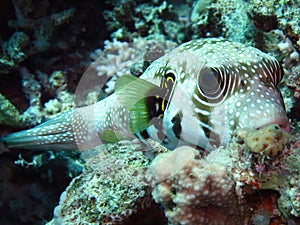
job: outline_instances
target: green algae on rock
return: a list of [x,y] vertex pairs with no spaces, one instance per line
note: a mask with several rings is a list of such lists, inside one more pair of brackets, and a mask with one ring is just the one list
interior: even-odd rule
[[8,125],[14,127],[19,126],[21,121],[21,117],[20,113],[16,107],[6,98],[1,93],[0,96],[0,124]]

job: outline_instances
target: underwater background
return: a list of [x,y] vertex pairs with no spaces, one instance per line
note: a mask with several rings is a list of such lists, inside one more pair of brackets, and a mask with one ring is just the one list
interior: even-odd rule
[[[32,127],[74,107],[90,105],[113,93],[117,78],[129,74],[139,77],[153,61],[180,44],[193,39],[212,37],[222,37],[255,47],[277,58],[284,69],[285,76],[279,86],[290,122],[291,128],[289,139],[275,157],[266,157],[246,149],[246,137],[239,135],[225,148],[218,149],[218,156],[203,158],[205,153],[183,149],[195,157],[186,161],[184,172],[172,175],[170,179],[158,183],[154,182],[151,172],[168,170],[167,165],[155,164],[140,151],[138,143],[124,142],[100,146],[84,154],[76,151],[33,151],[14,149],[0,154],[0,225],[113,224],[144,225],[191,224],[231,224],[277,225],[282,224],[295,225],[300,223],[300,68],[299,64],[300,34],[300,0],[175,0],[171,1],[121,0],[105,1],[89,0],[85,1],[67,0],[2,0],[0,10],[0,136]],[[161,145],[150,142],[156,155],[171,153]],[[276,131],[266,130],[252,135],[262,137],[261,145]],[[189,180],[191,170],[206,167],[195,180]],[[182,205],[175,204],[175,199],[179,196],[186,200]],[[208,188],[216,190],[214,196],[207,195]],[[280,139],[285,139],[285,133],[276,133]],[[181,182],[192,185],[175,186]],[[198,189],[188,188],[196,184]]]

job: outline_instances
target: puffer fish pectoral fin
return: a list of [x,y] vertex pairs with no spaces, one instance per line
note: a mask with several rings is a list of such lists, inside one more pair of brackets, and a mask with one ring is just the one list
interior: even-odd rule
[[155,85],[145,80],[137,78],[133,76],[122,76],[117,80],[116,87],[116,95],[121,104],[128,109],[130,118],[129,123],[130,128],[132,133],[137,133],[142,131],[148,128],[151,124],[151,120],[155,118],[162,118],[164,109],[164,105],[167,105],[167,99],[166,98],[168,90]]

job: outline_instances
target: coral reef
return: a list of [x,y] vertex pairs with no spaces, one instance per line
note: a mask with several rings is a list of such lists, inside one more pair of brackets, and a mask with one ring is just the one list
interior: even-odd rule
[[[20,74],[22,78],[22,90],[25,96],[29,103],[29,107],[21,114],[19,110],[4,96],[0,94],[1,98],[1,103],[0,112],[1,114],[0,123],[14,127],[32,126],[40,123],[43,119],[48,118],[61,112],[71,109],[74,105],[74,94],[69,93],[67,87],[66,78],[64,74],[60,71],[55,71],[49,76],[46,74],[39,71],[36,75],[32,74],[23,66],[20,70]],[[55,96],[55,99],[51,99],[42,106],[42,97],[47,94],[50,96]]]
[[299,50],[300,44],[299,39],[300,31],[298,21],[298,16],[300,12],[299,1],[287,1],[283,0],[279,1],[267,0],[250,0],[247,9],[248,14],[257,28],[263,31],[268,31],[279,28],[281,30],[285,32],[285,33],[291,40],[297,49]]
[[197,150],[185,146],[177,149],[172,152],[161,154],[153,161],[150,169],[154,176],[154,189],[152,193],[155,201],[161,203],[165,208],[165,214],[171,224],[187,224],[191,225],[198,224],[241,224],[241,221],[237,196],[235,193],[235,184],[229,175],[226,170],[226,160],[221,162],[216,160],[210,161],[206,159],[200,159],[201,157]]
[[[115,82],[117,78],[125,74],[130,74],[130,66],[134,63],[141,59],[141,54],[138,54],[138,49],[132,46],[130,46],[128,42],[120,42],[115,39],[111,42],[108,40],[104,42],[105,46],[104,51],[97,49],[91,57],[95,60],[92,66],[95,67],[98,76],[105,77],[105,81],[101,84],[105,84],[106,86],[104,90],[105,93],[110,94],[114,91]],[[110,79],[106,84],[104,82]]]
[[191,16],[191,26],[192,38],[222,36],[232,40],[244,43],[251,43],[255,42],[253,36],[258,35],[256,30],[250,19],[248,18],[246,10],[248,2],[236,0],[222,1],[202,0],[198,0],[193,6],[193,10]]
[[[108,41],[108,40],[104,42],[105,45],[103,50],[99,49],[95,50],[91,55],[93,62],[90,67],[94,69],[97,75],[102,80],[98,84],[104,91],[105,94],[108,95],[114,91],[117,78],[129,74],[137,76],[141,75],[143,72],[150,64],[152,62],[161,56],[168,52],[168,50],[172,49],[177,45],[173,42],[169,41],[147,40],[140,38],[135,40],[131,43],[119,41],[115,39],[112,41]],[[89,79],[91,79],[91,74],[89,74]]]
[[[34,6],[33,1],[27,0],[14,0],[13,3],[16,14],[16,20],[9,21],[9,26],[20,31],[14,33],[7,42],[3,42],[0,69],[1,67],[1,73],[7,72],[12,69],[16,68],[20,62],[22,62],[30,56],[39,52],[42,52],[50,48],[52,38],[56,27],[68,22],[74,13],[74,9],[68,9],[64,11],[50,15],[49,17],[44,17],[40,14],[37,19],[31,18],[32,13],[43,13],[34,11],[37,10]],[[32,34],[33,39],[30,40],[29,34]],[[47,11],[47,8],[42,9]],[[22,30],[27,31],[25,32],[21,31]]]
[[10,69],[14,68],[14,67],[27,58],[27,56],[24,52],[27,45],[29,45],[29,37],[23,32],[15,32],[8,40],[3,42],[2,45],[2,54],[0,60],[0,72],[3,73],[8,73]]
[[[272,30],[274,31],[268,33],[269,39],[270,39],[266,44],[266,45],[270,45],[264,49],[269,53],[276,55],[279,60],[282,61],[282,65],[285,71],[285,73],[289,74],[291,68],[299,63],[300,57],[299,59],[299,54],[290,39],[280,30]],[[273,38],[269,38],[272,34]]]
[[[47,119],[59,113],[70,109],[74,107],[74,94],[69,92],[67,84],[66,77],[61,71],[54,71],[50,76],[42,72],[38,71],[36,75],[31,73],[23,66],[20,70],[20,74],[22,78],[22,90],[25,96],[29,103],[29,107],[21,114],[17,116],[18,112],[16,108],[14,112],[16,116],[14,119],[19,123],[11,124],[6,125],[23,126],[30,126],[35,125],[42,122],[42,120]],[[48,100],[43,106],[42,98],[46,99],[45,95],[54,97],[56,98]],[[6,99],[7,104],[6,105],[10,104],[10,111],[7,111],[6,114],[13,113],[12,112],[12,104]],[[9,124],[9,119],[7,114],[4,118]],[[4,107],[3,109],[0,111],[4,111]]]
[[[282,213],[287,217],[291,217],[291,215],[298,218],[297,220],[299,224],[300,218],[300,181],[299,183],[300,172],[299,163],[300,145],[299,135],[298,138],[292,142],[287,157],[285,157],[282,163],[284,166],[282,171],[282,175],[287,177],[283,180],[284,182],[282,186],[278,188],[281,195],[278,201],[278,203]],[[286,186],[290,188],[285,189]]]
[[22,115],[24,123],[27,124],[35,125],[41,122],[42,120],[42,113],[40,112],[41,102],[41,86],[37,80],[36,80],[34,75],[30,73],[27,69],[23,67],[20,71],[22,78],[23,91],[25,95],[29,102],[29,106],[27,110]]
[[[32,126],[53,115],[72,107],[73,95],[77,84],[83,73],[89,61],[87,57],[91,50],[98,46],[100,37],[107,36],[105,28],[100,32],[93,28],[103,22],[100,4],[90,1],[82,3],[71,1],[66,1],[63,5],[56,1],[43,0],[38,2],[29,0],[16,0],[9,2],[5,0],[2,4],[8,12],[3,12],[7,17],[1,17],[1,23],[5,24],[1,29],[1,33],[0,42],[1,46],[0,57],[0,74],[3,80],[0,85],[1,93],[20,111],[22,118],[17,126]],[[28,101],[26,104],[22,103],[13,95],[7,95],[5,88],[7,80],[3,76],[7,74],[15,77],[14,82],[23,84],[23,91]],[[48,79],[56,72],[61,73],[65,80],[68,86],[59,87],[60,83],[53,87]],[[88,14],[91,20],[86,20]],[[42,105],[46,103],[45,107]]]
[[[248,6],[247,12],[250,17],[253,21],[254,25],[259,29],[263,31],[268,32],[278,27],[278,22],[276,12],[276,7],[277,9],[280,7],[280,3],[278,4],[277,4],[273,1],[266,0],[260,1],[252,0]],[[276,4],[274,8],[274,3]]]
[[[157,156],[151,164],[150,169],[153,176],[152,182],[154,199],[165,207],[165,214],[171,224],[272,224],[285,224],[299,221],[299,208],[299,195],[300,191],[299,180],[299,159],[295,159],[299,152],[299,139],[291,146],[284,148],[273,157],[259,153],[249,152],[245,139],[235,138],[226,148],[222,147],[214,150],[207,155],[187,146],[180,147],[172,152],[163,153]],[[262,143],[269,137],[268,133],[260,133]],[[250,132],[250,137],[254,134]],[[282,138],[286,135],[282,133]]]
[[[89,62],[88,56],[91,50],[103,45],[102,39],[106,39],[109,35],[106,31],[102,15],[102,3],[90,0],[83,2],[68,0],[62,3],[61,1],[5,0],[1,2],[0,25],[0,87],[1,105],[0,109],[1,121],[1,136],[16,130],[32,126],[58,113],[73,107],[74,93],[78,83]],[[78,154],[58,153],[25,152],[22,150],[15,149],[7,153],[0,154],[1,168],[0,178],[2,183],[0,205],[0,224],[25,224],[40,225],[50,218],[54,207],[57,203],[58,197],[73,176],[77,175],[81,170],[77,164]],[[102,27],[100,31],[94,27]]]
[[191,16],[191,31],[193,34],[193,38],[215,36],[222,36],[229,39],[245,43],[249,43],[260,48],[268,41],[265,36],[267,32],[278,29],[282,30],[285,34],[292,42],[298,50],[300,45],[299,38],[299,27],[298,23],[299,7],[299,1],[293,1],[253,0],[249,1],[229,0],[231,1],[223,0],[216,1],[210,0],[198,0],[193,4]]
[[299,39],[300,35],[300,31],[298,21],[298,16],[300,12],[299,6],[299,2],[297,1],[287,1],[290,2],[284,5],[285,7],[282,14],[280,14],[276,17],[279,19],[279,28],[283,30],[286,34],[292,41],[299,52],[300,48],[300,43]]
[[[142,215],[155,206],[151,196],[150,187],[146,181],[145,176],[149,162],[141,152],[136,149],[139,145],[117,144],[97,148],[88,153],[83,173],[72,181],[66,191],[62,193],[59,204],[54,211],[54,219],[49,224],[125,224],[130,220],[129,224],[140,224],[134,221],[136,216],[140,220]],[[158,223],[159,218],[152,218],[152,223]],[[144,220],[144,224],[151,224]]]
[[140,0],[138,1],[129,0],[125,1],[105,1],[113,10],[104,10],[104,17],[107,22],[107,29],[113,32],[111,36],[120,40],[125,40],[130,42],[137,37],[147,37],[153,39],[158,39],[160,38],[181,42],[185,40],[185,26],[184,22],[179,20],[178,14],[174,11],[173,5],[161,0],[153,1],[146,1]]
[[[60,203],[55,209],[54,218],[49,224],[78,224],[78,220],[93,224],[123,224],[221,224],[297,224],[300,220],[299,194],[300,190],[299,173],[300,169],[299,165],[299,138],[294,139],[286,146],[271,157],[261,152],[249,151],[246,141],[249,137],[254,137],[258,134],[262,137],[260,145],[264,144],[272,131],[283,139],[287,136],[284,132],[278,133],[278,129],[270,129],[269,125],[256,132],[243,130],[236,133],[238,134],[227,147],[221,147],[209,153],[186,146],[179,147],[173,151],[169,151],[158,143],[150,140],[148,142],[156,156],[151,163],[144,155],[139,144],[132,142],[126,142],[98,147],[85,153],[86,161],[83,173],[74,179],[66,190],[61,196]],[[161,211],[153,202],[152,198],[162,205],[168,222],[164,218]],[[147,220],[140,220],[147,213]],[[269,132],[260,132],[265,129]]]
[[[55,211],[55,218],[48,224],[78,224],[79,220],[94,224],[128,224],[132,225],[169,224],[300,224],[300,183],[299,178],[300,130],[299,29],[299,1],[251,0],[247,1],[231,0],[164,1],[160,0],[148,1],[119,0],[101,2],[93,1],[59,1],[5,0],[1,2],[0,25],[0,115],[1,133],[7,133],[25,126],[31,126],[73,107],[91,104],[114,92],[115,79],[125,74],[140,75],[152,61],[164,54],[178,43],[194,38],[219,36],[253,45],[277,57],[284,68],[285,76],[280,87],[291,123],[291,136],[288,145],[286,135],[272,125],[258,130],[239,130],[229,146],[217,149],[209,153],[183,146],[172,153],[159,144],[149,142],[152,147],[145,155],[156,156],[147,174],[150,161],[131,143],[103,146],[93,151],[86,159],[83,172],[80,176],[84,162],[78,153],[55,152],[33,153],[16,150],[0,155],[0,173],[1,187],[0,224],[26,224],[41,225],[50,220],[54,206],[58,204],[58,197],[68,184]],[[106,22],[102,17],[103,11]],[[91,66],[86,70],[91,61]]]
[[299,65],[294,67],[293,66],[291,73],[287,78],[287,81],[286,81],[288,88],[290,88],[292,91],[295,98],[295,100],[296,98],[299,104],[300,100],[300,69]]

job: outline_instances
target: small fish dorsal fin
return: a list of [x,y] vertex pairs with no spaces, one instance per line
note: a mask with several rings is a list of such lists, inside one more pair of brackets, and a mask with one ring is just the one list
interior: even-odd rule
[[121,77],[117,80],[116,87],[116,92],[117,98],[123,106],[124,106],[128,109],[130,117],[129,123],[132,133],[137,133],[142,131],[148,128],[151,124],[150,122],[153,118],[158,117],[162,118],[163,114],[162,106],[166,103],[164,97],[167,90],[153,84],[145,80],[132,76],[125,75]]

